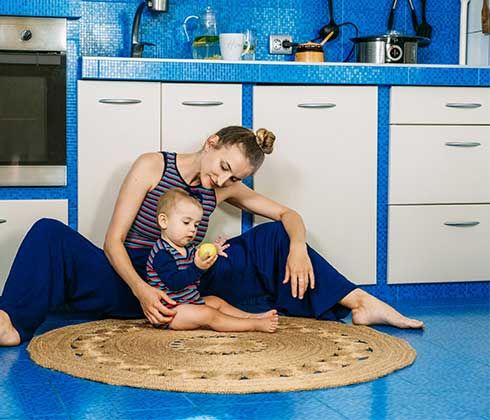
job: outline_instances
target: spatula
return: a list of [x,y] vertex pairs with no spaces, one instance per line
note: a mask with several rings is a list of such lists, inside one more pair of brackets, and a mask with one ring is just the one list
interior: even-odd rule
[[422,16],[421,22],[419,24],[418,29],[416,33],[419,36],[431,39],[432,29],[432,28],[428,23],[426,19],[426,0],[421,0]]

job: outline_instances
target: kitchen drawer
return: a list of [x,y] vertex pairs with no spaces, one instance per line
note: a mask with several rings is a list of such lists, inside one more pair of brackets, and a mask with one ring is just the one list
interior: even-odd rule
[[462,87],[393,87],[391,91],[390,124],[449,124],[453,125],[462,124],[490,124],[490,88]]
[[388,284],[472,281],[490,280],[490,205],[436,205],[432,206],[389,206],[388,259]]
[[490,126],[396,126],[391,126],[390,143],[389,204],[459,203],[490,203]]
[[185,153],[197,150],[202,146],[207,137],[215,133],[221,128],[232,125],[241,125],[242,109],[242,86],[238,84],[202,84],[180,83],[162,83],[162,144],[164,149]]

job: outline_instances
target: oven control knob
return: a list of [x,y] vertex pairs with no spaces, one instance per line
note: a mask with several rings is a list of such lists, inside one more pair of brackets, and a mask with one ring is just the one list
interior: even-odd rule
[[30,30],[25,30],[21,33],[21,37],[22,41],[29,41],[32,37],[33,34],[32,33]]

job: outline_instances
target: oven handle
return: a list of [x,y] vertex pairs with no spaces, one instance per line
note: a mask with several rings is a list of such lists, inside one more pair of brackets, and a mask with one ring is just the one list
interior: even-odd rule
[[42,54],[18,54],[0,53],[0,64],[16,64],[39,65],[59,65],[63,64],[62,60],[60,55]]

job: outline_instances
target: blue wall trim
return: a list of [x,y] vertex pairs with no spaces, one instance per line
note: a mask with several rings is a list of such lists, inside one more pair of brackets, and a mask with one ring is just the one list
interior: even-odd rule
[[[253,85],[247,84],[242,85],[242,125],[253,130]],[[253,225],[253,214],[243,211],[242,214],[242,232],[249,230]],[[253,189],[253,177],[248,177],[243,181],[245,185]]]

